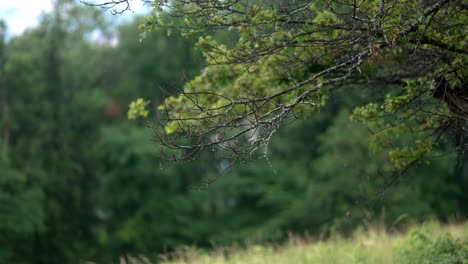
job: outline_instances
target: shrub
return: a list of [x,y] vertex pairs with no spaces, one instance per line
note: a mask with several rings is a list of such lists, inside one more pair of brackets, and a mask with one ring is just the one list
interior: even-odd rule
[[396,249],[396,255],[397,263],[432,263],[457,264],[468,263],[468,241],[465,239],[458,239],[449,234],[444,234],[439,236],[435,239],[432,239],[427,235],[420,231],[413,231],[410,236],[399,244]]

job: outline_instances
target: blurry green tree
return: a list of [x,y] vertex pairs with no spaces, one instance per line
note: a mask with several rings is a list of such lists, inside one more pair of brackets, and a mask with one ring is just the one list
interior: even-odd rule
[[96,181],[92,169],[87,164],[91,162],[86,154],[98,130],[93,123],[100,119],[95,110],[102,108],[103,98],[98,96],[88,85],[93,82],[91,74],[79,67],[91,68],[86,60],[86,54],[93,54],[94,47],[82,36],[89,36],[92,30],[99,28],[99,22],[89,25],[88,17],[99,16],[99,12],[82,12],[83,8],[70,1],[55,1],[53,12],[42,16],[39,27],[27,31],[21,36],[12,38],[6,45],[5,62],[2,74],[2,85],[8,88],[8,104],[2,103],[2,107],[8,106],[8,111],[2,113],[2,132],[9,135],[2,138],[2,184],[1,195],[12,201],[5,201],[9,217],[2,221],[8,227],[2,229],[2,243],[8,253],[5,263],[69,263],[81,258],[85,259],[96,251],[93,230],[96,223],[93,192]]
[[[138,34],[129,34],[128,28],[137,26],[140,22],[122,27],[116,44],[108,25],[101,12],[80,6],[70,0],[54,1],[54,11],[43,15],[39,26],[5,42],[3,23],[0,32],[0,122],[1,126],[0,191],[1,209],[0,240],[2,247],[0,254],[0,262],[31,263],[71,263],[92,258],[102,249],[109,248],[102,238],[104,224],[110,224],[97,213],[108,209],[107,205],[111,199],[116,200],[114,193],[108,191],[110,179],[100,180],[100,164],[108,160],[103,155],[107,149],[98,155],[91,155],[95,145],[102,141],[100,135],[107,136],[106,130],[118,131],[121,125],[112,126],[126,116],[121,105],[129,102],[134,95],[154,95],[157,85],[170,83],[187,68],[186,76],[190,76],[194,64],[201,57],[187,44],[190,40],[175,37],[168,40],[155,35],[142,45],[138,42]],[[156,61],[162,61],[173,66],[161,67]],[[129,57],[141,59],[139,63],[130,63]],[[184,57],[170,56],[171,52],[188,55]],[[102,127],[98,124],[111,127],[101,132]],[[102,198],[101,191],[111,196]],[[130,52],[121,52],[116,45]],[[156,244],[153,248],[162,248],[162,244]],[[116,71],[123,72],[122,76],[116,76]],[[119,151],[120,145],[116,144],[114,150]],[[156,50],[166,50],[166,52],[150,52]],[[117,245],[126,240],[116,240]],[[117,252],[124,254],[129,251],[123,250]],[[163,233],[166,225],[159,229]],[[153,167],[144,169],[155,171]],[[114,167],[121,168],[117,162]],[[127,172],[135,168],[130,166]],[[103,158],[96,161],[95,157]],[[119,256],[112,252],[112,256]]]

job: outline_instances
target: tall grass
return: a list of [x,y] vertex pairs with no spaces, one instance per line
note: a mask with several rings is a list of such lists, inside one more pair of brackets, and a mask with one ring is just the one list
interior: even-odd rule
[[436,222],[429,222],[422,225],[414,226],[401,233],[395,232],[389,233],[384,228],[377,226],[356,231],[352,237],[346,238],[340,235],[333,235],[325,241],[316,240],[309,238],[290,237],[287,243],[282,245],[252,245],[243,249],[221,247],[209,252],[192,247],[184,247],[169,255],[161,256],[162,263],[171,264],[187,263],[208,264],[236,264],[303,263],[341,263],[345,264],[354,263],[453,263],[468,264],[468,222],[461,224],[450,224],[442,225]]

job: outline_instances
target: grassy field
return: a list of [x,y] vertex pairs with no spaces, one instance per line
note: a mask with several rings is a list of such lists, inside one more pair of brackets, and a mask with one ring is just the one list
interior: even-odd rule
[[468,263],[468,223],[442,225],[435,222],[430,222],[425,224],[414,226],[403,233],[394,232],[390,233],[379,227],[356,231],[352,237],[344,238],[339,235],[333,236],[325,241],[320,241],[309,238],[290,237],[288,243],[281,245],[251,245],[245,249],[233,248],[218,248],[210,252],[191,247],[182,248],[169,256],[162,256],[162,263],[171,264],[187,263],[240,264],[301,263],[392,263]]

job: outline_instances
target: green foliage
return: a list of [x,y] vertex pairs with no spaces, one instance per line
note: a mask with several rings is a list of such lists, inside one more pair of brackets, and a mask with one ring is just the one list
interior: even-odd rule
[[[371,145],[374,152],[383,150],[387,150],[390,158],[397,169],[402,170],[406,169],[412,163],[419,160],[425,155],[430,154],[435,146],[440,134],[435,134],[433,131],[443,126],[444,123],[448,122],[449,112],[447,105],[431,101],[432,87],[434,87],[433,81],[426,78],[415,81],[410,81],[405,85],[402,95],[395,95],[387,94],[383,102],[380,106],[373,102],[361,107],[355,108],[351,119],[366,123],[373,132],[371,139]],[[417,111],[413,110],[416,107],[420,109]]]
[[[373,82],[389,91],[385,99],[375,98],[367,105],[355,109],[353,118],[367,124],[372,130],[372,150],[385,150],[397,171],[404,171],[412,164],[432,154],[443,131],[451,130],[459,134],[467,134],[462,122],[466,119],[468,102],[463,88],[466,83],[466,37],[462,25],[466,15],[466,8],[458,2],[449,4],[446,0],[431,2],[400,1],[393,3],[371,0],[358,5],[350,1],[328,3],[324,1],[303,2],[277,1],[228,1],[220,2],[171,2],[161,1],[153,3],[153,12],[140,27],[145,34],[159,28],[180,31],[183,36],[199,36],[197,47],[204,55],[207,65],[199,76],[186,83],[182,93],[167,98],[158,109],[166,112],[168,122],[158,125],[163,126],[160,143],[173,148],[181,132],[188,132],[195,141],[206,139],[210,133],[222,131],[230,135],[231,130],[238,132],[241,122],[246,129],[239,135],[260,130],[260,139],[245,153],[254,153],[262,144],[266,148],[277,128],[283,124],[320,110],[332,89],[364,81]],[[217,40],[214,34],[221,31],[233,33],[230,43]],[[453,90],[453,99],[443,95],[446,88]],[[164,13],[183,18],[176,23]],[[234,158],[247,147],[232,150]],[[441,82],[447,82],[447,86],[441,88]],[[246,140],[239,136],[239,141]]]
[[[107,91],[114,97],[119,98],[128,104],[132,98],[142,98],[149,99],[156,104],[161,103],[162,99],[169,95],[179,92],[185,81],[194,77],[199,71],[202,62],[200,52],[192,48],[196,40],[191,38],[184,38],[176,34],[168,36],[161,30],[156,30],[147,36],[145,40],[140,43],[138,40],[138,26],[144,19],[140,17],[135,17],[134,21],[120,26],[118,30],[119,44],[118,48],[103,50],[105,58],[102,60],[108,63],[107,68],[110,81],[106,87],[111,86]],[[112,77],[117,71],[119,75],[118,80]]]
[[453,263],[466,263],[468,256],[468,241],[464,238],[455,238],[449,234],[444,234],[436,238],[432,238],[419,231],[413,231],[407,240],[398,245],[397,250],[397,256],[396,261],[399,263]]
[[[391,160],[384,153],[376,154],[369,151],[367,141],[362,140],[370,135],[363,125],[348,122],[348,111],[343,109],[332,120],[331,124],[312,125],[316,123],[320,124],[320,119],[306,122],[293,130],[291,129],[279,134],[278,139],[273,141],[273,158],[277,155],[280,159],[273,159],[273,166],[285,181],[297,181],[295,189],[283,183],[278,185],[295,194],[290,200],[285,200],[281,211],[267,233],[271,233],[275,230],[298,230],[326,231],[336,229],[346,232],[352,230],[364,217],[375,222],[384,211],[384,219],[389,225],[404,213],[411,218],[418,218],[432,213],[435,206],[447,213],[453,209],[439,203],[440,199],[453,201],[449,204],[455,205],[462,196],[462,187],[455,169],[456,160],[455,155],[443,156],[445,152],[438,152],[439,157],[430,159],[430,164],[416,164],[403,175],[395,174]],[[399,180],[389,190],[385,190],[385,186],[396,178]],[[324,113],[332,109],[344,102],[338,102],[323,109]],[[278,151],[284,151],[287,144],[291,156],[282,156]],[[426,175],[438,175],[428,180]],[[300,155],[303,159],[291,158]],[[270,172],[271,177],[278,177]],[[262,182],[257,177],[255,182]],[[352,217],[345,217],[348,212]]]
[[[213,263],[217,264],[242,263],[355,263],[466,263],[467,246],[466,225],[455,225],[439,226],[433,223],[427,223],[416,228],[412,228],[413,231],[406,234],[397,234],[382,230],[378,227],[372,227],[362,232],[356,232],[351,239],[338,235],[331,239],[323,240],[312,238],[303,238],[291,236],[287,242],[281,245],[268,245],[250,244],[247,248],[229,247],[216,247],[211,251],[207,252],[194,247],[181,248],[174,254],[163,256],[163,263]],[[435,227],[430,231],[426,230],[431,226]]]
[[[425,141],[425,128],[433,129],[443,122],[434,116],[427,118],[420,113],[409,115],[413,99],[421,94],[429,100],[433,81],[428,77],[412,78],[403,85],[373,85],[371,76],[386,74],[395,68],[379,67],[382,57],[390,57],[392,62],[405,57],[405,48],[396,47],[386,54],[381,47],[373,46],[374,62],[363,64],[361,69],[368,79],[357,78],[337,91],[333,82],[324,85],[333,75],[321,75],[295,90],[266,102],[238,103],[257,97],[268,97],[280,93],[305,76],[321,71],[341,59],[325,47],[304,47],[311,39],[320,38],[329,41],[342,37],[346,32],[328,28],[301,36],[322,24],[341,25],[342,18],[329,12],[317,13],[306,23],[285,32],[283,14],[274,6],[259,6],[258,1],[249,1],[253,8],[247,13],[234,16],[235,21],[244,21],[232,27],[218,27],[212,33],[198,30],[183,32],[188,38],[155,30],[139,44],[137,26],[142,23],[141,17],[116,29],[118,42],[111,41],[109,23],[97,12],[81,8],[68,1],[57,1],[53,14],[43,14],[40,25],[2,44],[0,71],[0,263],[71,263],[93,261],[100,263],[113,263],[143,255],[156,262],[161,252],[175,250],[182,245],[193,244],[205,248],[215,245],[243,244],[248,239],[256,241],[285,241],[289,232],[333,235],[337,230],[349,235],[362,222],[382,221],[389,226],[405,217],[417,220],[432,216],[442,219],[466,217],[465,167],[456,168],[457,156],[449,151],[455,146],[452,138],[443,135],[438,141]],[[167,159],[175,159],[188,152],[176,150],[166,153],[152,141],[151,131],[127,120],[125,106],[134,98],[150,98],[153,105],[147,105],[144,99],[135,102],[129,116],[148,115],[148,120],[170,114],[186,117],[213,117],[216,122],[223,122],[236,115],[258,109],[260,114],[295,103],[297,94],[306,93],[310,89],[316,89],[295,106],[288,117],[304,119],[278,130],[265,152],[255,155],[268,158],[237,164],[204,191],[194,191],[191,187],[205,187],[205,181],[215,178],[229,163],[222,145],[210,145],[204,153],[195,152],[199,161],[182,166],[168,166]],[[368,130],[360,124],[347,120],[352,107],[374,101],[363,108],[359,116],[373,128],[385,126],[392,120],[386,117],[374,122],[372,116],[392,115],[409,120],[407,124],[391,127],[385,132],[375,134],[376,150],[394,151],[391,157],[382,152],[368,153]],[[187,20],[155,15],[150,19],[164,19],[143,26],[156,28],[163,22],[172,24],[174,33],[185,23],[218,25],[226,17],[213,10],[202,10],[206,16]],[[182,86],[185,92],[206,92],[196,100],[202,105],[217,110],[183,112],[196,106],[186,97],[177,95]],[[189,126],[195,132],[207,122],[170,122],[164,127],[175,135]],[[403,176],[389,171],[397,160],[402,168],[422,156],[431,164],[416,162]],[[457,76],[464,74],[463,70],[452,72],[442,65],[440,70],[451,85],[464,84]],[[345,242],[321,244],[318,250],[329,256]],[[425,111],[437,110],[446,114],[452,109],[440,102],[424,106]],[[364,253],[348,244],[349,259],[358,261],[366,258]],[[166,95],[173,95],[165,101],[168,112],[152,112]],[[395,175],[399,176],[397,183],[383,193],[378,191]],[[99,29],[104,40],[97,43],[88,38],[95,29]],[[440,248],[458,248],[458,241],[447,239]],[[463,67],[465,61],[462,55],[448,67]],[[251,249],[267,256],[272,250],[259,246]],[[209,64],[200,71],[200,49]],[[308,60],[308,56],[317,52],[327,54],[316,60]],[[394,149],[384,139],[398,135]],[[465,47],[457,37],[450,37],[458,49]],[[314,10],[326,7],[318,0],[309,8]],[[298,41],[297,47],[284,47],[293,38]],[[377,1],[363,4],[374,11]],[[286,257],[290,260],[299,259],[294,251]],[[435,241],[431,246],[435,251],[440,252]],[[268,54],[268,50],[276,48],[278,52]],[[390,96],[375,95],[374,90]]]
[[146,109],[146,106],[150,103],[144,101],[143,98],[140,98],[135,101],[132,101],[130,104],[128,112],[128,119],[132,120],[137,118],[138,117],[147,117],[149,113]]
[[163,163],[160,159],[157,149],[148,142],[148,134],[146,129],[125,125],[115,126],[104,128],[101,132],[100,140],[93,149],[94,160],[99,162],[95,168],[99,168],[100,186],[98,202],[98,208],[103,227],[99,234],[99,239],[106,248],[106,252],[111,259],[118,259],[116,253],[137,256],[142,253],[151,259],[156,260],[159,252],[164,248],[172,248],[185,242],[196,240],[206,235],[207,223],[208,219],[205,213],[201,202],[202,194],[187,191],[189,186],[197,182],[196,173],[202,172],[195,167],[178,169],[172,168],[163,168]]
[[40,187],[37,183],[28,183],[26,175],[12,166],[5,156],[5,148],[0,144],[0,168],[1,172],[0,183],[0,235],[1,233],[0,242],[2,246],[0,249],[0,261],[5,263],[18,261],[18,258],[21,251],[13,243],[20,243],[25,240],[36,232],[42,232],[45,230],[44,199],[44,194]]

